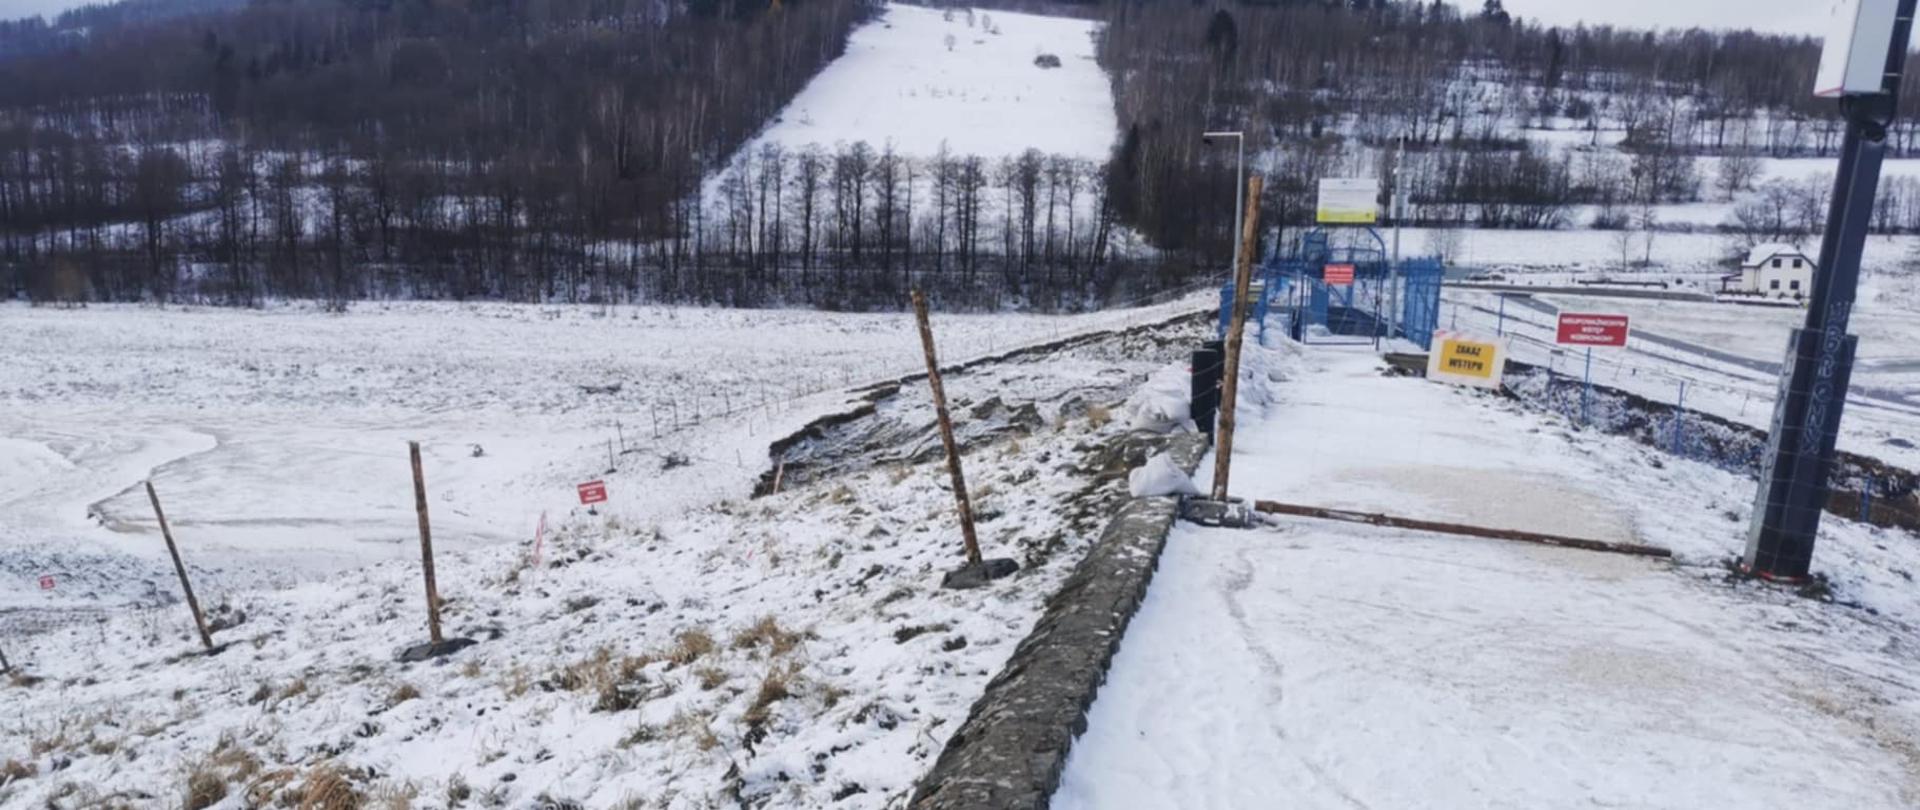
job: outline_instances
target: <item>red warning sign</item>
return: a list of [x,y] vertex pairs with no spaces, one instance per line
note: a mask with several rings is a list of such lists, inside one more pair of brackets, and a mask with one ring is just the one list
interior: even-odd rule
[[1563,312],[1559,315],[1557,337],[1557,343],[1564,345],[1608,347],[1623,347],[1627,345],[1629,333],[1629,317],[1624,315],[1618,315]]
[[1323,270],[1323,280],[1325,284],[1332,286],[1351,286],[1354,281],[1356,268],[1354,264],[1326,264]]
[[606,484],[600,480],[596,480],[577,485],[581,505],[589,505],[608,501]]

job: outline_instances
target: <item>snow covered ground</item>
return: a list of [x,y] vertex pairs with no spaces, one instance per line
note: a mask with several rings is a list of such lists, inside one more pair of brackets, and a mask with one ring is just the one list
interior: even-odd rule
[[1828,518],[1816,562],[1845,606],[1727,580],[1724,562],[1739,551],[1754,484],[1712,467],[1667,457],[1624,439],[1574,431],[1561,418],[1528,413],[1504,399],[1381,372],[1381,363],[1363,348],[1314,347],[1257,354],[1234,465],[1234,491],[1241,496],[1663,545],[1677,552],[1675,563],[1285,518],[1249,531],[1177,527],[1141,613],[1130,628],[1053,802],[1055,808],[1262,807],[1280,801],[1300,807],[1910,807],[1920,800],[1920,691],[1911,618],[1920,614],[1910,583],[1920,552],[1912,537]]
[[[768,465],[767,444],[848,401],[847,388],[924,369],[911,315],[683,309],[396,304],[360,306],[342,316],[291,305],[258,311],[97,306],[75,311],[0,305],[0,616],[12,623],[31,613],[165,601],[175,588],[141,482],[153,480],[190,564],[203,571],[206,593],[293,581],[417,552],[406,440],[422,441],[439,547],[456,550],[528,539],[543,510],[558,519],[575,506],[574,483],[611,475],[614,504],[635,519],[669,515],[719,498],[743,496]],[[1191,303],[1073,317],[937,315],[943,359],[957,361],[1060,335],[1161,318]],[[670,453],[692,463],[663,471]]]
[[[153,472],[187,556],[209,567],[299,568],[291,549],[371,563],[330,576],[301,570],[293,587],[271,591],[249,576],[201,588],[225,651],[200,657],[183,607],[144,600],[0,644],[23,675],[0,688],[0,764],[0,804],[57,808],[179,805],[196,773],[223,810],[297,800],[342,777],[360,797],[430,807],[895,806],[1096,532],[1125,485],[1100,476],[1103,443],[1124,427],[1101,407],[1184,351],[1206,326],[1198,321],[989,365],[949,377],[986,550],[1021,560],[1023,572],[982,591],[944,592],[936,584],[960,556],[944,467],[931,458],[880,458],[749,501],[771,439],[846,403],[845,380],[912,370],[920,349],[904,317],[761,311],[654,310],[420,305],[331,316],[309,311],[0,310],[7,403],[8,496],[46,474],[116,492]],[[33,582],[50,547],[115,559],[159,542],[133,505],[104,504],[131,524],[121,534],[85,521],[87,490],[7,502],[8,598],[49,608]],[[395,651],[425,639],[403,437],[429,438],[427,468],[448,634],[481,640],[442,664],[397,665]],[[1077,318],[935,316],[950,362],[1014,343],[1163,320],[1198,307],[1189,302]],[[697,387],[745,398],[760,383],[789,385],[798,402],[708,419],[653,439],[647,409],[679,396],[684,420]],[[908,386],[841,430],[903,436],[902,446],[924,446],[932,434],[925,385]],[[606,503],[593,515],[571,508],[572,482],[605,473],[603,427],[618,417],[632,427]],[[984,412],[1032,410],[997,433],[972,429]],[[299,438],[298,451],[231,449],[237,435],[268,446],[279,433]],[[549,533],[534,559],[534,515],[550,510]],[[269,547],[244,528],[251,521],[278,523]],[[174,592],[162,568],[145,574],[162,599]],[[619,394],[585,394],[577,385],[624,382]],[[663,471],[667,452],[686,453],[691,465]],[[62,439],[110,429],[123,440]],[[393,538],[370,552],[359,532]]]
[[[1592,377],[1597,383],[1629,391],[1659,402],[1680,403],[1684,386],[1685,406],[1765,430],[1769,425],[1789,331],[1805,322],[1803,308],[1551,295],[1507,299],[1504,318],[1498,296],[1492,293],[1447,290],[1440,325],[1484,334],[1507,333],[1514,359],[1578,376],[1584,372],[1584,352],[1554,346],[1557,310],[1628,315],[1637,333],[1626,349],[1596,349]],[[1882,273],[1865,281],[1850,330],[1861,337],[1849,408],[1843,416],[1840,448],[1909,469],[1920,469],[1920,453],[1911,444],[1920,427],[1920,354],[1910,337],[1919,299],[1911,294],[1911,279]]]
[[[865,140],[877,151],[891,143],[900,154],[931,158],[944,144],[954,155],[976,155],[993,159],[1030,149],[1104,161],[1118,130],[1108,77],[1095,61],[1093,37],[1097,24],[1086,20],[959,8],[952,11],[889,3],[880,19],[859,29],[850,37],[845,54],[822,70],[743,153],[755,151],[765,142],[794,148]],[[1041,68],[1034,59],[1049,54],[1059,58],[1059,68]]]

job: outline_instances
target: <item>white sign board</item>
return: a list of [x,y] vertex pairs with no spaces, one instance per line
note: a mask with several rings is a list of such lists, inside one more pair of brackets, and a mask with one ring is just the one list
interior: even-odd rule
[[1822,97],[1881,93],[1897,12],[1898,0],[1829,0],[1831,14],[1815,87],[1815,96]]
[[1427,371],[1427,379],[1458,385],[1498,390],[1502,387],[1507,356],[1507,344],[1503,338],[1442,331],[1434,333]]
[[1319,181],[1319,190],[1316,221],[1320,223],[1337,224],[1375,224],[1378,218],[1377,201],[1379,182],[1373,179],[1323,178]]

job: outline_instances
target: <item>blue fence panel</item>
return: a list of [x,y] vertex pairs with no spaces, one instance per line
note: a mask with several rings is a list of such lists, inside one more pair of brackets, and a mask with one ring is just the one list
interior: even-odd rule
[[[1378,234],[1371,231],[1339,234],[1352,244],[1334,245],[1328,231],[1316,229],[1302,236],[1287,255],[1270,255],[1257,267],[1248,319],[1263,338],[1271,320],[1280,320],[1297,340],[1323,330],[1331,335],[1368,338],[1400,336],[1425,347],[1430,344],[1438,323],[1444,266],[1438,258],[1413,258],[1400,263],[1399,313],[1389,313],[1394,306],[1394,270]],[[1353,284],[1328,286],[1323,278],[1327,264],[1353,264]],[[1218,333],[1224,337],[1230,322],[1234,290],[1231,279],[1222,288]]]

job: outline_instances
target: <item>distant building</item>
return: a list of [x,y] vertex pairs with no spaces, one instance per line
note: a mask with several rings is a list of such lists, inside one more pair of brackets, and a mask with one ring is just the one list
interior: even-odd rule
[[1722,276],[1721,291],[1775,298],[1801,299],[1811,293],[1814,261],[1792,245],[1776,243],[1758,245],[1751,250],[1739,273]]

